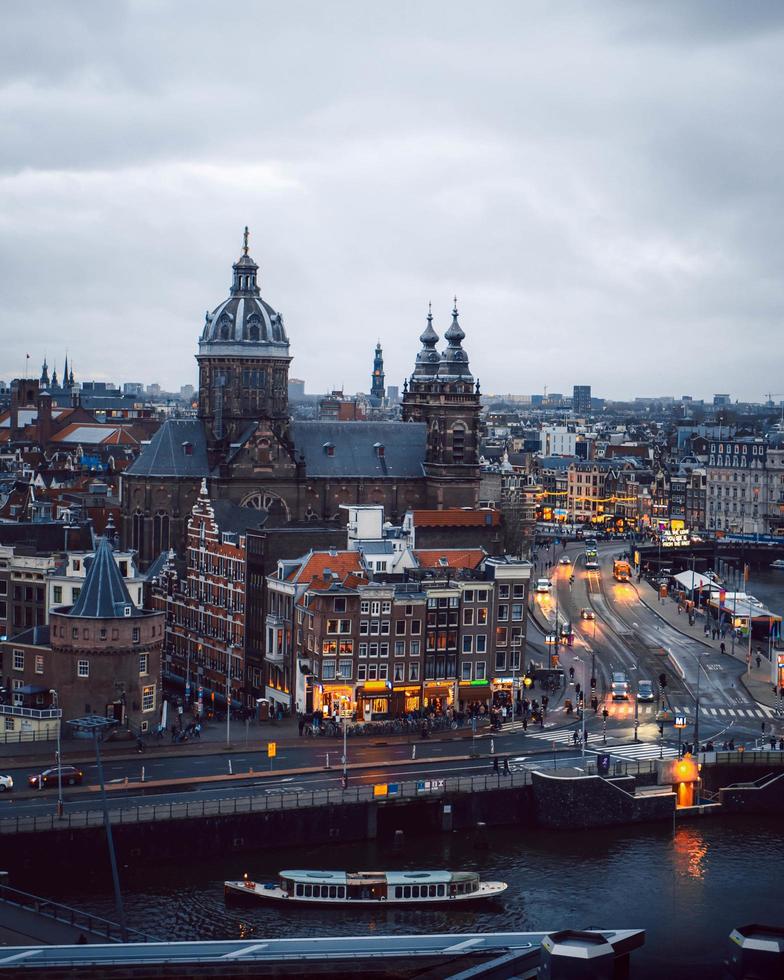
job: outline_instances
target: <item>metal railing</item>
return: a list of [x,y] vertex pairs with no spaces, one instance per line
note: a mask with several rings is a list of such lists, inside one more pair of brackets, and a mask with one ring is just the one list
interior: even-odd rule
[[0,744],[24,744],[34,742],[54,742],[56,739],[56,729],[46,730],[39,731],[0,731]]
[[[518,788],[531,784],[531,771],[523,770],[506,774],[492,772],[482,776],[452,777],[382,784],[388,788],[382,795],[374,784],[363,784],[355,787],[239,796],[208,800],[142,804],[126,808],[118,807],[108,811],[112,825],[149,823],[164,820],[199,819],[228,815],[298,809],[334,805],[341,806],[373,801],[438,797],[454,794],[481,792],[501,788]],[[103,813],[99,810],[66,811],[60,819],[55,814],[18,816],[0,820],[0,835],[33,832],[45,832],[61,829],[81,829],[103,826]]]
[[4,885],[0,885],[0,901],[64,923],[82,931],[105,938],[111,942],[158,942],[156,938],[144,933],[131,929],[125,929],[125,936],[120,925],[96,915],[83,912],[77,909]]
[[61,709],[55,708],[40,709],[25,707],[18,705],[12,705],[0,704],[0,715],[34,719],[40,720],[60,718],[62,713]]

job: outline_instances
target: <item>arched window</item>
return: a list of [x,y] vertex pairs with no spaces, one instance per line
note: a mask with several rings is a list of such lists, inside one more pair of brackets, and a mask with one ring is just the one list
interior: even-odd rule
[[260,326],[258,317],[254,316],[249,318],[247,326],[247,339],[251,341],[258,342],[260,338]]
[[162,551],[169,548],[169,515],[162,511],[160,511],[155,514],[153,522],[153,557],[157,557]]
[[141,554],[143,549],[144,519],[142,512],[137,509],[132,518],[132,546],[134,550]]
[[465,427],[461,424],[456,424],[452,430],[452,456],[453,462],[463,462],[465,453]]
[[226,340],[230,339],[231,323],[230,318],[223,316],[219,324],[219,339]]

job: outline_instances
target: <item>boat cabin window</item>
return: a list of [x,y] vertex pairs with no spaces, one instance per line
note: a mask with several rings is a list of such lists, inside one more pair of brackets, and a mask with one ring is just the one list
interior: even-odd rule
[[307,883],[304,887],[304,897],[312,897],[313,886]]
[[402,898],[403,896],[403,890],[402,886],[396,886],[395,889],[395,898]]
[[438,896],[444,896],[445,894],[445,885],[440,883],[437,887],[437,892]]
[[301,897],[303,894],[303,885],[298,883],[297,885],[296,883],[296,895]]
[[337,896],[337,886],[329,886],[329,897],[332,898],[336,898]]
[[411,886],[404,886],[404,898],[410,898],[411,896]]
[[429,896],[431,897],[435,897],[436,895],[436,886],[434,885],[430,885],[429,888]]
[[346,892],[346,890],[344,886],[338,886],[338,897],[341,898],[345,898]]

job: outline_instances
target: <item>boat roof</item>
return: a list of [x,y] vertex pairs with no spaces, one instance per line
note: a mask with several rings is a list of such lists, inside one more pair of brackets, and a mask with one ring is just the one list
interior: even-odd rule
[[391,885],[412,884],[446,884],[452,882],[472,880],[480,877],[475,872],[454,872],[442,870],[428,870],[394,871],[390,872],[378,871],[353,872],[313,870],[283,870],[278,873],[280,877],[302,882],[336,884],[358,883],[382,880]]

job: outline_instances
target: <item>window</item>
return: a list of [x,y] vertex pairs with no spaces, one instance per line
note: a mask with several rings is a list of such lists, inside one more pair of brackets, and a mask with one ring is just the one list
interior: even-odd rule
[[360,610],[361,614],[365,615],[369,614],[370,610],[370,603],[367,601],[361,601],[360,606]]
[[498,621],[504,621],[508,619],[508,604],[500,604],[498,607]]
[[499,599],[508,599],[510,591],[509,585],[499,585]]
[[405,609],[405,615],[408,616],[412,616],[414,608],[412,604],[406,604]]
[[337,640],[322,640],[322,655],[327,656],[333,656],[337,654],[337,646],[338,648]]
[[142,690],[142,712],[148,712],[153,711],[155,707],[155,685],[144,686]]
[[472,652],[473,642],[473,637],[470,635],[464,635],[462,639],[462,652],[465,654],[469,654]]
[[410,642],[410,654],[412,657],[420,655],[421,645],[421,641],[415,640]]
[[518,622],[522,621],[523,617],[523,603],[513,603],[511,609],[512,617],[512,621]]
[[341,679],[349,679],[352,677],[353,669],[352,660],[339,660],[338,674]]
[[62,603],[62,586],[53,586],[53,603],[59,604]]
[[345,613],[346,609],[346,599],[343,597],[336,597],[334,600],[334,611],[337,613]]
[[405,641],[396,641],[394,647],[394,653],[395,657],[405,657]]
[[140,643],[140,630],[138,627],[134,627],[132,631],[132,643]]
[[463,608],[463,625],[469,626],[473,625],[474,619],[474,612],[473,608]]
[[480,679],[486,679],[486,664],[483,660],[475,663],[475,678],[479,680]]
[[379,664],[378,671],[378,679],[388,679],[388,664]]
[[496,628],[496,641],[497,645],[502,646],[506,646],[508,639],[508,631],[506,627],[500,626]]
[[470,681],[472,673],[472,666],[471,662],[464,662],[461,666],[461,679],[464,681]]
[[143,676],[148,674],[148,659],[149,655],[146,653],[140,655],[139,660],[139,674]]
[[373,601],[371,604],[371,615],[376,617],[380,615],[381,609],[381,605],[379,601]]
[[23,671],[25,663],[25,656],[23,651],[15,649],[13,652],[13,669],[19,671]]
[[78,677],[83,678],[89,677],[89,661],[80,659],[77,663],[77,673]]
[[420,679],[420,666],[418,662],[410,662],[409,665],[409,680],[417,683]]
[[478,589],[476,592],[476,601],[483,603],[487,601],[487,589]]
[[360,622],[360,635],[368,635],[369,631],[369,623],[366,619]]
[[5,717],[5,726],[4,724],[5,731],[15,731],[15,719],[12,717]]
[[358,654],[360,658],[366,658],[368,653],[368,643],[360,643],[359,646],[359,654]]
[[325,661],[322,665],[322,670],[321,675],[323,680],[334,680],[336,675],[336,666],[334,661]]
[[406,624],[405,620],[397,620],[395,624],[395,636],[401,636],[405,635],[406,629]]
[[363,664],[359,664],[357,668],[357,681],[365,681],[367,673],[367,665]]
[[337,634],[339,631],[339,620],[335,619],[327,619],[327,625],[326,632],[329,634]]
[[421,635],[421,628],[422,620],[413,620],[411,623],[411,635]]
[[387,600],[382,603],[382,614],[387,615],[391,614],[391,601]]
[[514,585],[513,590],[513,598],[524,598],[525,594],[525,586],[521,584],[519,585]]
[[382,620],[381,623],[381,635],[390,635],[390,620]]
[[405,678],[405,665],[402,663],[395,663],[393,670],[393,680],[397,683],[404,682]]
[[369,656],[372,658],[378,658],[378,643],[373,642],[369,644]]
[[35,655],[35,674],[44,674],[44,657],[41,655]]
[[488,620],[488,611],[486,607],[482,607],[477,609],[476,620],[476,624],[481,626],[487,624]]
[[487,638],[486,634],[478,634],[475,639],[475,649],[477,653],[484,653],[486,650]]
[[371,631],[371,635],[379,635],[380,631],[380,620],[371,620],[370,627]]
[[389,654],[389,643],[380,643],[380,656],[383,658],[388,658]]

